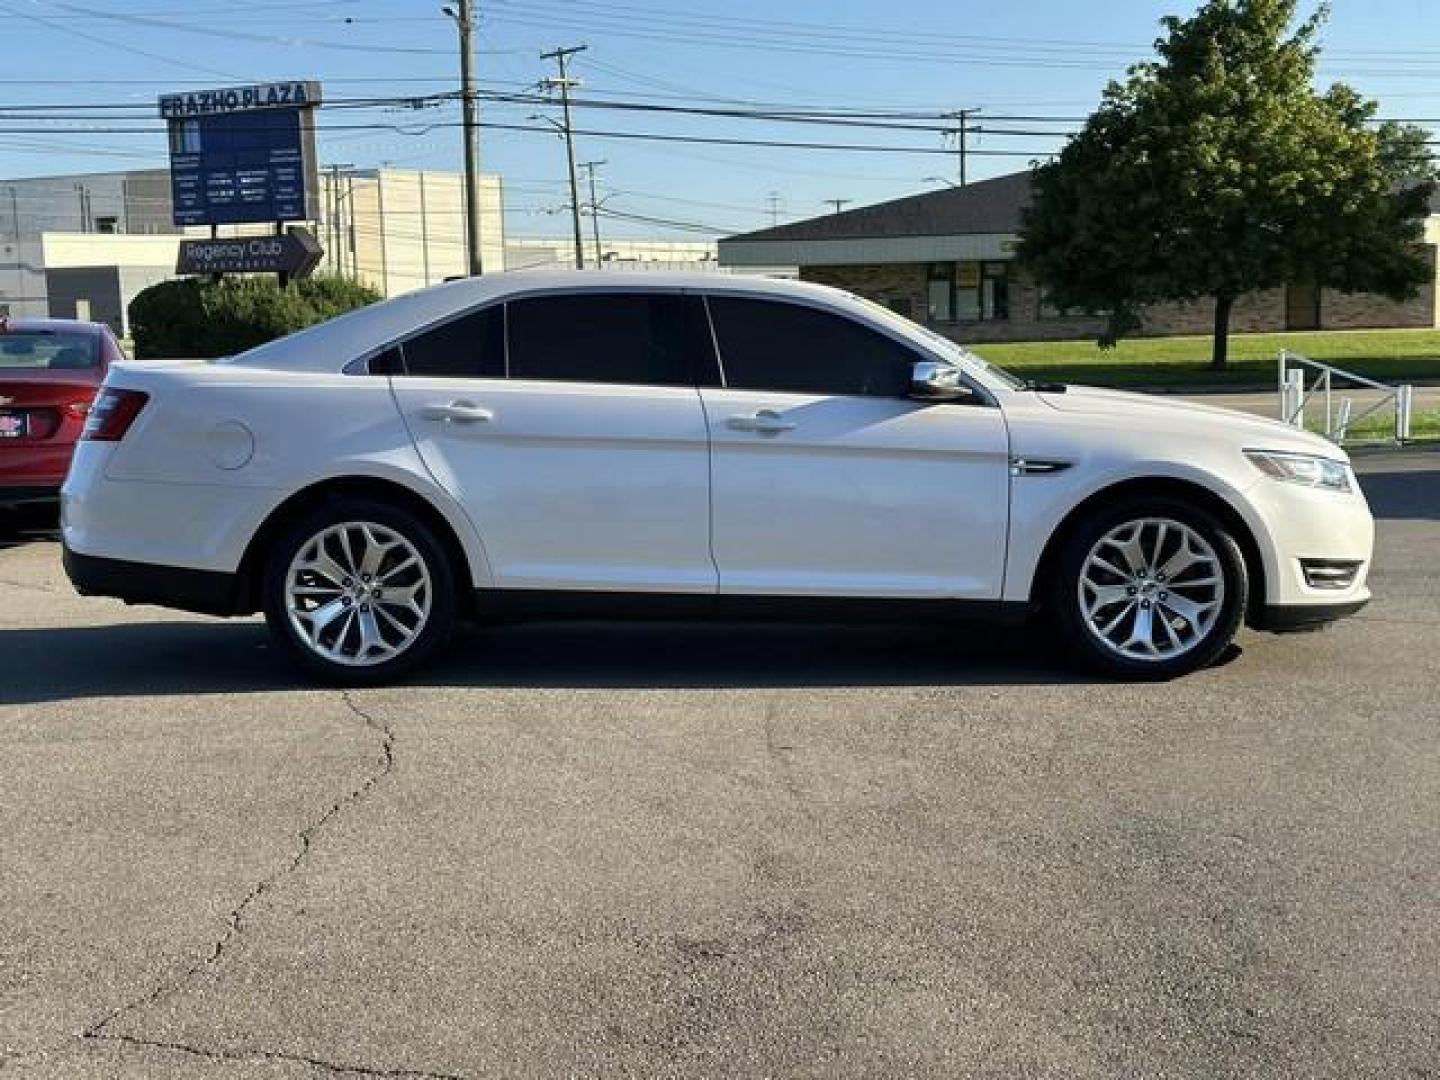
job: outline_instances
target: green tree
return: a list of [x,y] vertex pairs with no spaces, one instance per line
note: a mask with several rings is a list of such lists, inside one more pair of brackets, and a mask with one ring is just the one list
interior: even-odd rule
[[136,357],[206,358],[231,355],[381,299],[375,290],[353,279],[329,276],[295,279],[282,288],[272,276],[230,276],[217,281],[195,277],[162,282],[139,292],[128,307]]
[[1297,23],[1297,0],[1207,0],[1191,18],[1163,18],[1156,59],[1131,67],[1125,83],[1111,82],[1099,107],[1056,159],[1035,169],[1035,198],[1025,216],[1017,257],[1060,306],[1109,313],[1102,348],[1141,326],[1145,304],[1214,298],[1213,367],[1225,367],[1231,310],[1236,299],[1249,291],[1300,283],[1406,299],[1435,274],[1420,244],[1435,170],[1422,128],[1374,123],[1377,105],[1341,83],[1319,93],[1314,84],[1318,33],[1329,11],[1325,6]]

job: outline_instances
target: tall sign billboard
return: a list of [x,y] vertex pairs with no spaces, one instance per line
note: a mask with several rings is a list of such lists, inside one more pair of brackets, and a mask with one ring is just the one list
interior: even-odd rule
[[180,226],[315,220],[319,217],[314,112],[322,97],[319,82],[298,81],[162,95],[158,109],[168,126],[174,222]]

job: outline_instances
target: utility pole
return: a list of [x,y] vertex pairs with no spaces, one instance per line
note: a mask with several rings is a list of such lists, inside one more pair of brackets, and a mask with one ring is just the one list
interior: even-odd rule
[[601,243],[599,220],[599,205],[596,194],[596,168],[608,163],[604,160],[582,162],[579,167],[585,170],[588,178],[589,196],[589,203],[592,220],[592,226],[595,248],[595,257],[594,264],[597,269],[602,268],[603,258]]
[[835,214],[841,214],[843,206],[853,201],[850,199],[840,199],[827,199],[822,201],[835,207]]
[[956,137],[958,160],[958,167],[959,187],[967,186],[967,163],[969,127],[968,122],[970,117],[979,113],[980,109],[972,108],[959,110],[949,115],[954,118],[959,120],[959,126],[947,133]]
[[446,5],[442,11],[456,23],[459,35],[463,139],[464,153],[464,179],[468,272],[472,277],[482,274],[479,179],[478,114],[478,97],[474,69],[473,34],[475,19],[475,0],[455,0],[454,6]]
[[767,197],[769,214],[771,219],[771,226],[775,227],[779,225],[781,197],[778,191],[771,191]]
[[574,235],[575,263],[577,269],[584,269],[584,258],[577,176],[571,115],[570,88],[580,86],[579,81],[568,76],[567,61],[570,56],[585,50],[586,46],[558,47],[553,51],[541,54],[541,59],[555,59],[558,67],[558,77],[541,80],[541,86],[546,89],[559,89],[561,97],[563,120],[562,130],[566,145]]

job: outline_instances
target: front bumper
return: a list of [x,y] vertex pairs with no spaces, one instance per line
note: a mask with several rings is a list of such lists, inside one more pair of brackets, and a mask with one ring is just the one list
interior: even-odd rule
[[[1343,494],[1304,488],[1297,485],[1263,478],[1245,494],[1254,514],[1250,522],[1265,567],[1265,595],[1256,597],[1250,623],[1260,629],[1293,629],[1326,624],[1360,609],[1370,598],[1367,579],[1373,553],[1375,531],[1373,517],[1360,490]],[[1342,566],[1349,572],[1343,575],[1326,571]]]
[[62,557],[64,568],[74,587],[81,595],[117,598],[128,604],[149,604],[203,614],[228,616],[236,613],[236,575],[224,572],[200,570],[106,558],[81,554],[62,543]]
[[1251,624],[1255,629],[1276,633],[1304,632],[1322,629],[1335,621],[1352,615],[1364,608],[1370,602],[1367,598],[1326,604],[1263,605],[1252,615]]

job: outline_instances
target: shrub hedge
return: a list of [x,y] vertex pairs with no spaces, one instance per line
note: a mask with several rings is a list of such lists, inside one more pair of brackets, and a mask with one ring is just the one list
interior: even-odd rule
[[231,355],[381,299],[375,290],[355,280],[331,275],[293,280],[283,288],[271,277],[230,277],[216,281],[206,278],[186,278],[159,283],[138,293],[128,308],[136,358],[206,358]]

